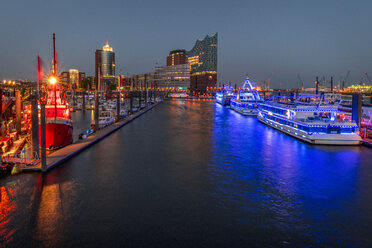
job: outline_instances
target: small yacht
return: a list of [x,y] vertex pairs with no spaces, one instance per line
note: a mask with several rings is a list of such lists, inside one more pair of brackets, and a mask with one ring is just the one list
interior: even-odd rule
[[235,99],[231,99],[230,102],[230,107],[237,112],[243,115],[248,116],[257,116],[257,110],[259,106],[263,101],[260,96],[258,92],[252,85],[249,79],[250,78],[247,78],[244,83],[242,88],[238,93]]
[[[99,115],[99,128],[102,128],[112,124],[115,122],[115,117],[112,111],[101,111]],[[94,120],[91,122],[91,126],[93,130],[95,126],[95,121]]]
[[323,95],[308,95],[306,96],[291,97],[279,96],[274,96],[264,103],[260,105],[258,116],[259,121],[271,127],[294,137],[312,144],[343,145],[359,145],[361,141],[361,137],[359,136],[358,127],[356,123],[345,117],[345,114],[339,110],[337,105],[331,104],[329,100]]
[[224,86],[220,91],[216,92],[216,102],[224,106],[230,106],[230,100],[236,97],[235,96],[235,95],[233,91],[232,92],[232,87],[228,85],[229,86]]

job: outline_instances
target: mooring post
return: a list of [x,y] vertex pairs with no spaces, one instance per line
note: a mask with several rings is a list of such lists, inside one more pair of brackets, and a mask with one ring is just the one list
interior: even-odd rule
[[31,130],[32,140],[32,149],[33,153],[32,153],[34,158],[39,158],[39,126],[38,113],[37,102],[36,98],[33,98],[31,101],[31,124],[32,132]]
[[3,97],[2,98],[3,94],[2,89],[0,89],[0,136],[3,137],[4,135],[4,129],[2,121],[3,123],[3,113],[2,109]]
[[41,151],[42,157],[41,155],[42,165],[42,169],[41,167],[42,173],[46,173],[47,169],[46,158],[46,130],[45,111],[45,103],[42,103],[41,106],[41,144]]
[[116,96],[116,103],[117,117],[117,121],[119,121],[120,117],[120,91],[119,91]]
[[21,131],[21,110],[22,106],[21,97],[21,93],[20,91],[16,91],[16,129],[19,134]]
[[95,123],[94,127],[94,131],[100,130],[99,129],[99,94],[97,90],[95,92],[95,101],[94,118],[95,122],[93,123]]
[[362,108],[362,95],[359,93],[357,93],[352,95],[352,119],[358,126],[359,129],[360,127],[361,122]]
[[145,106],[147,109],[148,105],[148,86],[147,88],[148,84],[147,86],[147,81],[145,81]]
[[139,106],[138,110],[142,109],[141,108],[141,100],[142,96],[142,92],[140,89],[139,94]]
[[129,92],[130,100],[130,114],[133,114],[133,109],[132,111],[133,107],[133,92],[131,91]]
[[83,90],[83,94],[82,105],[82,111],[85,111],[86,107],[86,105],[85,98],[86,94],[85,90]]

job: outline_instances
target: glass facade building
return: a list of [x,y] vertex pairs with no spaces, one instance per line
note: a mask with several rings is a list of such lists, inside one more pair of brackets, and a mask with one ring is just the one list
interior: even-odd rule
[[102,50],[96,50],[95,53],[95,75],[96,79],[100,76],[100,80],[95,80],[98,84],[98,81],[100,85],[97,85],[99,91],[100,90],[105,90],[107,89],[107,85],[110,84],[115,83],[115,54],[112,47],[111,48],[107,42],[106,45],[102,47]]
[[197,40],[194,46],[191,50],[187,52],[188,58],[188,62],[190,65],[190,89],[191,93],[195,93],[206,92],[208,88],[212,88],[216,87],[217,79],[217,47],[218,33],[212,36],[207,36],[202,40]]
[[180,64],[168,66],[163,66],[157,67],[155,68],[156,78],[155,83],[156,81],[157,86],[163,89],[168,90],[187,90],[190,86],[190,65],[186,63],[184,64]]

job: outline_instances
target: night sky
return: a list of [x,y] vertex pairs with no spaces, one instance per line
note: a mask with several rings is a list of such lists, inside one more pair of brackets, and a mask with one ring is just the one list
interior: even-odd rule
[[23,78],[36,79],[36,57],[38,53],[48,66],[52,56],[52,33],[56,32],[60,71],[75,68],[85,72],[89,75],[94,75],[94,50],[103,46],[107,40],[114,49],[116,56],[116,72],[127,75],[153,71],[155,64],[164,65],[169,51],[173,49],[191,49],[196,40],[218,32],[218,81],[238,83],[243,81],[247,73],[254,82],[265,81],[273,73],[272,87],[297,87],[297,72],[301,75],[307,87],[313,86],[314,76],[333,76],[336,83],[351,69],[350,80],[360,82],[364,72],[368,72],[372,76],[372,1],[326,0],[299,1],[259,0],[204,1],[200,0],[181,1],[171,0],[156,1],[152,0],[121,1],[105,0],[75,1],[2,0],[0,4],[0,79],[16,79]]

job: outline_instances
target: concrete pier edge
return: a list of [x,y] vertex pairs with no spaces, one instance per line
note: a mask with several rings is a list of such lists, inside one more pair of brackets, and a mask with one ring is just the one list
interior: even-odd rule
[[[79,148],[75,150],[58,160],[48,165],[47,163],[47,172],[48,172],[52,169],[68,160],[85,150],[95,144],[107,137],[121,128],[154,108],[163,102],[164,101],[161,101],[154,104],[150,107],[149,107],[142,112],[140,112],[129,119],[125,121],[113,129],[112,129],[108,131],[104,134],[91,141]],[[22,167],[22,172],[41,172],[41,168],[37,167],[38,168],[28,167],[24,167],[23,169]],[[105,129],[100,129],[103,130]]]

